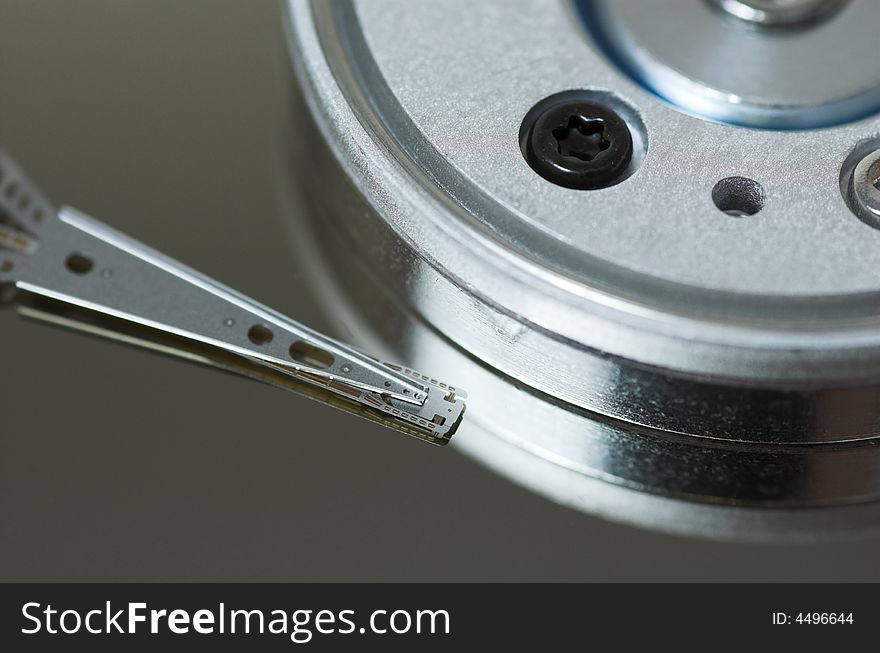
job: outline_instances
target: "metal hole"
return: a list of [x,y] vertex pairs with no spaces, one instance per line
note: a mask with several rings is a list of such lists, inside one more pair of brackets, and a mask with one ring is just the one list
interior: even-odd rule
[[296,341],[291,346],[289,351],[292,358],[297,361],[306,365],[323,369],[331,366],[335,359],[331,353],[318,347],[304,341]]
[[718,209],[728,215],[735,217],[752,216],[763,209],[765,201],[765,194],[761,184],[749,178],[736,176],[723,179],[716,183],[712,191],[712,199]]
[[90,272],[94,268],[94,263],[92,259],[79,253],[74,253],[67,257],[65,264],[68,270],[76,274],[84,275]]
[[252,326],[248,331],[248,339],[254,344],[260,346],[270,343],[274,337],[274,333],[265,325],[258,324]]

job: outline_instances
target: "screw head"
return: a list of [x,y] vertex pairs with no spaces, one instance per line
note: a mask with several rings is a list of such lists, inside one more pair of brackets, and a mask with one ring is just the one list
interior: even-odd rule
[[526,160],[536,172],[549,181],[568,188],[588,190],[606,187],[615,183],[626,169],[632,156],[633,142],[628,125],[615,111],[598,103],[575,99],[551,101],[545,108],[540,103],[528,113],[521,129],[521,145]]
[[855,165],[849,184],[850,204],[859,216],[873,226],[880,227],[880,148],[867,154]]

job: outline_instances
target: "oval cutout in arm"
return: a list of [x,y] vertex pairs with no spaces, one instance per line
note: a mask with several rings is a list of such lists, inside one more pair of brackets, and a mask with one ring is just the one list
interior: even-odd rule
[[329,367],[333,364],[335,359],[331,353],[304,341],[296,341],[291,346],[289,351],[292,358],[296,361],[314,368],[324,369]]

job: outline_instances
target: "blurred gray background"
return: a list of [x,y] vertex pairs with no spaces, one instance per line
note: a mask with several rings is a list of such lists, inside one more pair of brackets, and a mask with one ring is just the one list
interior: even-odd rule
[[[439,450],[298,397],[226,375],[32,323],[0,311],[0,385],[4,406],[0,433],[0,580],[235,580],[244,581],[431,580],[880,580],[876,540],[805,546],[727,544],[677,538],[604,522],[553,504],[494,475],[452,450]],[[274,0],[2,0],[0,12],[0,141],[56,202],[73,205],[192,266],[320,329],[326,326],[307,296],[293,292],[301,278],[288,248],[276,187],[281,128],[293,118],[287,111],[288,82],[279,6]]]

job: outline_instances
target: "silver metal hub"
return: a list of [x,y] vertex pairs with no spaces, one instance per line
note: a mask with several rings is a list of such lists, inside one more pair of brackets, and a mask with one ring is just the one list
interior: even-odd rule
[[869,63],[876,58],[876,25],[880,24],[880,4],[868,1],[791,0],[784,2],[721,0],[695,3],[690,0],[646,3],[638,0],[599,0],[579,3],[591,33],[610,58],[635,81],[685,111],[714,120],[766,129],[801,129],[833,126],[864,117],[880,109],[880,69]]
[[[880,118],[871,112],[880,87],[880,74],[869,66],[853,71],[853,61],[872,61],[876,4],[856,0],[801,29],[755,30],[707,3],[570,2],[351,2],[290,3],[290,39],[294,65],[316,129],[299,131],[295,139],[315,219],[312,248],[333,264],[322,273],[331,310],[346,314],[371,346],[468,382],[472,425],[545,463],[567,469],[568,503],[582,503],[570,474],[668,495],[723,502],[802,506],[867,500],[880,496],[880,306],[880,231],[853,208],[864,194],[849,191],[858,163],[880,143]],[[570,90],[598,98],[625,120],[633,139],[633,162],[625,180],[600,190],[575,190],[547,182],[525,161],[519,140],[523,119],[541,100]],[[626,52],[698,81],[697,102],[708,87],[724,90],[726,107],[751,107],[763,115],[762,129],[743,128],[718,115],[660,97],[617,53],[626,41]],[[527,473],[495,459],[488,463],[521,480]],[[660,40],[688,52],[679,67]]]

